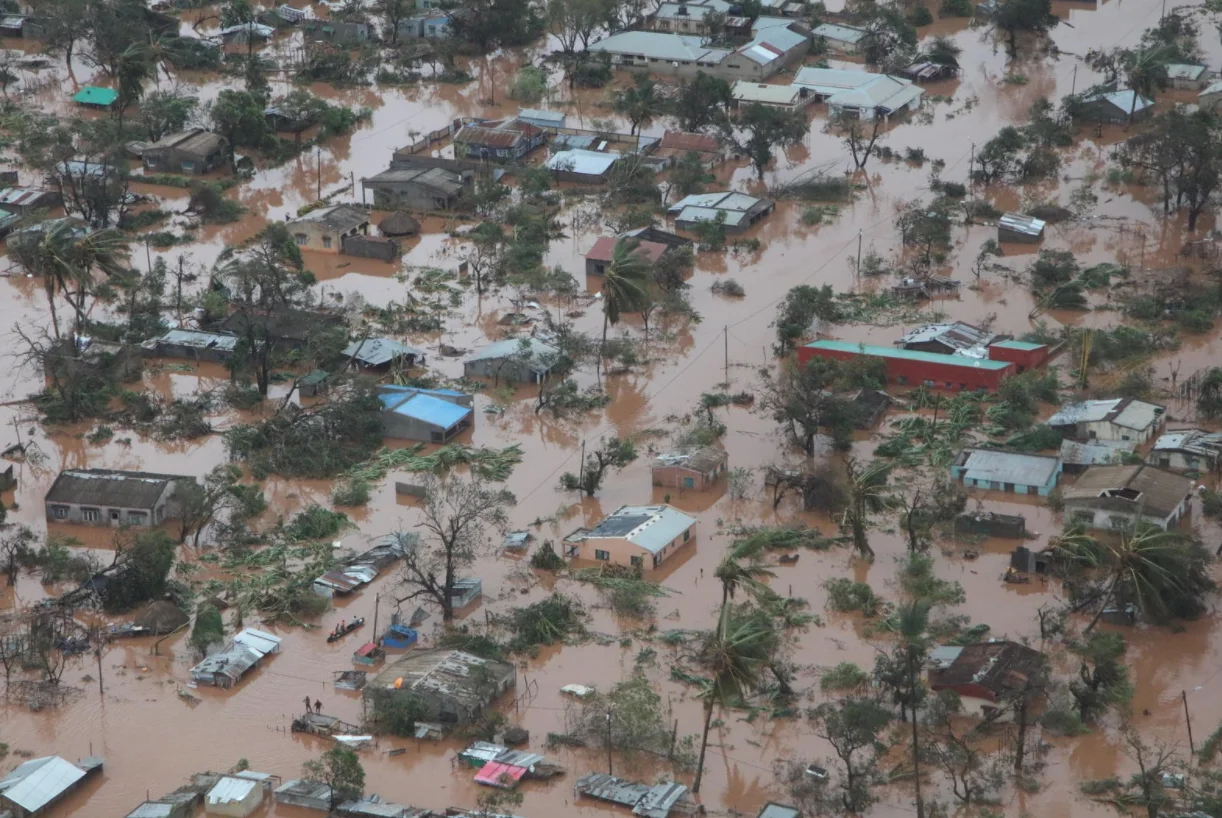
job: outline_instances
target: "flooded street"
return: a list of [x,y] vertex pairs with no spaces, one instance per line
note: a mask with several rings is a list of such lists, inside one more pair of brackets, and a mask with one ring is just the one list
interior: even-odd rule
[[[774,510],[762,471],[802,461],[761,406],[716,408],[730,468],[753,470],[746,497],[731,497],[723,479],[712,493],[652,487],[649,446],[661,451],[677,420],[698,411],[702,392],[760,392],[760,370],[775,367],[776,306],[795,285],[830,285],[838,292],[887,287],[887,281],[854,280],[858,250],[894,259],[902,252],[895,216],[904,204],[930,195],[930,164],[874,158],[856,174],[841,138],[825,132],[827,106],[815,105],[810,132],[764,179],[769,188],[817,169],[852,176],[857,196],[817,226],[803,223],[801,203],[786,201],[747,234],[760,248],[698,253],[688,292],[698,323],[669,318],[651,328],[646,361],[606,380],[607,406],[559,417],[535,411],[534,387],[477,393],[473,429],[459,442],[488,447],[520,446],[524,457],[506,486],[516,495],[509,526],[554,542],[625,504],[669,502],[699,519],[695,542],[649,575],[669,592],[657,601],[656,625],[617,617],[590,585],[532,570],[524,558],[484,555],[473,568],[485,594],[455,624],[473,624],[559,591],[581,598],[591,614],[587,629],[606,638],[542,649],[517,665],[517,686],[497,707],[531,733],[530,748],[565,766],[565,778],[523,783],[524,802],[512,811],[527,818],[629,814],[575,795],[573,781],[607,765],[600,751],[543,746],[547,733],[565,733],[566,683],[609,687],[642,668],[658,691],[681,737],[701,733],[702,707],[693,688],[671,676],[675,648],[658,638],[664,630],[713,628],[723,590],[713,574],[738,526],[804,524],[835,536],[840,521],[802,510],[792,496]],[[328,645],[325,632],[341,618],[388,622],[400,593],[393,568],[322,616],[311,629],[246,621],[282,637],[281,649],[230,690],[187,687],[188,669],[200,660],[184,631],[160,641],[149,637],[110,642],[97,665],[90,653],[70,663],[63,682],[76,690],[63,705],[34,712],[14,703],[0,709],[0,737],[13,757],[104,755],[105,771],[53,808],[56,818],[116,818],[206,770],[223,771],[245,758],[251,768],[290,779],[332,743],[288,730],[305,696],[320,699],[323,713],[361,724],[361,695],[332,688],[332,673],[353,668],[351,654],[373,630]],[[898,565],[908,546],[892,512],[870,529],[873,564],[857,559],[849,547],[802,551],[794,564],[772,564],[774,591],[806,600],[819,622],[787,636],[801,697],[796,718],[754,718],[726,709],[712,729],[700,802],[711,812],[753,814],[767,802],[789,799],[773,775],[776,759],[825,760],[832,752],[803,715],[828,698],[818,685],[821,673],[844,661],[869,669],[886,638],[870,630],[861,616],[829,610],[824,582],[837,576],[867,582],[882,596],[897,599]],[[219,254],[354,180],[356,191],[333,200],[361,202],[360,180],[386,169],[393,151],[460,117],[517,113],[506,89],[520,62],[549,50],[543,46],[470,61],[473,83],[307,89],[330,102],[373,112],[357,129],[228,190],[247,210],[236,223],[200,228],[194,243],[165,249],[133,247],[132,264],[142,270],[162,258],[173,265],[180,254],[206,270]],[[880,145],[943,160],[942,180],[966,182],[972,155],[1005,124],[1022,124],[1036,98],[1059,98],[1102,80],[1081,58],[1088,50],[1133,46],[1162,13],[1159,0],[1111,0],[1097,5],[1056,1],[1055,58],[1024,55],[1012,64],[992,37],[952,17],[919,29],[923,38],[947,34],[962,48],[960,77],[928,84],[922,114],[889,125]],[[1043,249],[1069,250],[1082,267],[1113,261],[1138,271],[1188,267],[1202,279],[1209,265],[1179,255],[1183,244],[1210,234],[1216,221],[1208,210],[1189,235],[1183,214],[1163,215],[1153,193],[1107,182],[1108,150],[1129,135],[1123,126],[1080,128],[1054,180],[1021,188],[975,185],[971,194],[1007,211],[1037,203],[1066,205],[1085,178],[1099,199],[1086,218],[1049,226],[1042,246],[1008,245],[998,263],[1018,273]],[[16,489],[3,494],[9,522],[72,539],[107,565],[115,544],[113,530],[45,521],[43,498],[62,468],[103,468],[201,476],[229,458],[221,433],[243,419],[222,409],[208,416],[217,434],[169,443],[122,429],[103,443],[85,439],[96,424],[43,425],[26,397],[43,387],[43,374],[11,355],[0,395],[0,444],[27,443],[32,454],[15,467]],[[1187,747],[1184,690],[1197,748],[1222,722],[1222,637],[1213,596],[1209,614],[1175,628],[1140,625],[1124,630],[1135,688],[1130,709],[1140,731]],[[988,538],[967,559],[960,544],[944,538],[933,546],[937,576],[963,584],[967,602],[953,609],[998,637],[1040,646],[1037,610],[1063,593],[1059,583],[1003,584],[1014,541]],[[457,269],[453,231],[474,221],[430,215],[398,263],[304,251],[318,299],[328,305],[383,307],[408,301],[421,268]],[[383,737],[361,755],[368,793],[426,809],[474,808],[482,789],[453,757],[468,742],[455,738],[439,742]],[[1111,814],[1111,809],[1078,794],[1078,782],[1131,772],[1113,718],[1080,737],[1053,737],[1035,793],[1006,784],[998,810],[1053,818]],[[837,324],[827,334],[846,341],[889,345],[905,331],[941,315],[1019,337],[1035,328],[1035,300],[1025,285],[990,271],[956,298],[934,300],[895,325]],[[445,332],[409,334],[399,339],[428,350],[430,372],[446,380],[463,377],[462,358],[440,355],[442,344],[469,351],[501,336],[500,318],[514,309],[506,292],[476,296],[471,288],[449,312]],[[582,449],[610,436],[638,438],[641,457],[606,479],[593,499],[557,489],[561,473],[578,471]],[[394,489],[408,474],[394,471],[375,483],[367,506],[342,509],[362,537],[418,527],[421,509]],[[221,364],[149,359],[142,388],[169,398],[225,386],[231,376]],[[968,508],[1024,515],[1034,551],[1061,531],[1061,517],[1040,499],[971,490]],[[269,526],[314,503],[331,508],[332,481],[271,477],[263,481]],[[582,294],[602,286],[584,273],[584,256],[606,229],[574,226],[569,209],[559,215],[565,234],[550,244],[544,264],[572,273]],[[13,269],[0,282],[0,316],[6,326],[48,326],[42,283]],[[1151,359],[1156,390],[1222,360],[1217,330]],[[627,131],[598,90],[570,93],[556,73],[553,97],[539,106],[567,112],[572,127],[604,119]],[[972,262],[997,229],[991,224],[956,225],[944,274],[973,284]],[[0,596],[0,607],[16,612],[64,590],[26,573]],[[1127,320],[1118,308],[1045,313],[1037,318],[1051,326],[1112,327]],[[75,85],[57,56],[41,75],[58,77],[28,101],[62,111]],[[915,815],[911,786],[904,780],[878,789],[878,818]],[[644,754],[615,760],[615,775],[651,782],[670,770]],[[728,187],[763,195],[750,164],[734,159],[715,170]],[[183,189],[137,182],[131,192],[155,196],[165,210],[183,211],[189,194]],[[1189,523],[1212,554],[1222,534],[1194,497]],[[597,338],[604,322],[599,301],[577,304],[574,328]],[[870,460],[899,412],[874,431],[857,433],[852,454]],[[1201,26],[1206,64],[1222,66],[1222,45],[1212,24]],[[241,78],[187,77],[206,101]],[[1193,404],[1161,397],[1173,422],[1193,422]],[[1048,645],[1054,668],[1066,675],[1076,670],[1063,645]],[[300,818],[319,813],[270,803],[258,815]],[[611,333],[644,337],[640,316],[628,314]],[[935,778],[926,796],[954,809],[953,795]],[[732,278],[746,289],[738,299],[710,288]],[[440,630],[436,614],[422,628],[422,644],[432,644]],[[1159,95],[1159,109],[1196,96],[1173,91]],[[273,383],[266,412],[273,412],[288,385]],[[179,558],[192,563],[208,550],[182,546]],[[672,121],[647,123],[644,134],[660,137]],[[296,86],[273,75],[273,98]],[[75,81],[85,85],[92,69],[74,64]],[[597,381],[589,367],[576,375],[582,388]],[[1094,307],[1106,307],[1106,293],[1090,295]],[[296,32],[270,49],[291,49]],[[1073,370],[1071,353],[1052,363]],[[1020,71],[1025,83],[1002,82]]]

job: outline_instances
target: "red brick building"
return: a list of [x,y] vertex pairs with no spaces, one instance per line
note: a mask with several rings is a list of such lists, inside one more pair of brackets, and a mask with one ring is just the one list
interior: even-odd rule
[[1042,366],[1047,360],[1051,351],[1047,345],[1013,340],[995,341],[988,346],[990,360],[1003,361],[1014,363],[1019,373]]
[[932,388],[951,390],[980,390],[995,391],[1004,379],[1017,372],[1017,365],[1009,361],[955,355],[949,355],[840,341],[819,340],[798,348],[798,360],[804,364],[812,358],[819,357],[837,360],[850,360],[862,355],[881,359],[885,363],[887,380],[901,385],[916,386],[926,385]]

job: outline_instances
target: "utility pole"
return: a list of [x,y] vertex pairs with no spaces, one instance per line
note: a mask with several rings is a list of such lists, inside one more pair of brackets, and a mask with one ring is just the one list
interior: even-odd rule
[[321,149],[317,147],[316,152],[317,195],[317,201],[322,201],[321,184]]
[[[1195,749],[1192,732],[1191,721],[1186,694],[1186,690],[1181,691],[1190,747],[1190,753],[1195,757]],[[608,719],[611,717],[608,713]]]
[[1076,82],[1077,64],[1075,63],[1073,67],[1073,77],[1071,85],[1071,92],[1070,96],[1074,95],[1076,91]]
[[380,605],[380,593],[375,596],[375,606],[373,620],[373,641],[377,642],[378,630],[378,620]]
[[579,464],[578,475],[579,497],[584,488],[585,476],[585,458],[586,440],[583,438],[581,446],[581,455]]
[[862,245],[863,233],[861,229],[859,229],[856,260],[855,271],[855,278],[860,279],[860,269],[862,249]]
[[967,177],[967,186],[968,190],[969,206],[967,210],[967,224],[971,223],[974,210],[973,182],[974,160],[974,142],[971,143],[968,174]]
[[608,775],[613,775],[612,756],[611,730],[612,714],[609,709],[606,714],[606,720],[607,730],[606,739],[607,751]]
[[724,367],[725,369],[725,381],[726,387],[728,390],[730,381],[728,373],[728,325],[723,326],[724,353],[725,361]]

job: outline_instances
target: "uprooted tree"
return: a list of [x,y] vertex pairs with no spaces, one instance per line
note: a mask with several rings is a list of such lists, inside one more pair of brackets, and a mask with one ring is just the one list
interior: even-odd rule
[[580,477],[567,472],[560,477],[560,488],[567,491],[581,490],[588,496],[592,497],[600,487],[606,473],[611,470],[619,471],[635,460],[637,455],[632,439],[613,437],[600,440],[599,447],[587,453]]

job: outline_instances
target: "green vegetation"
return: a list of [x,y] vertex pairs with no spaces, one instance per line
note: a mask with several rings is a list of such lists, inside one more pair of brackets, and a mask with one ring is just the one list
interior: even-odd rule
[[190,643],[202,654],[206,652],[209,646],[220,642],[224,636],[224,627],[221,614],[213,605],[204,603],[197,610],[196,619],[190,637]]
[[875,594],[872,588],[868,584],[843,578],[834,578],[823,583],[828,596],[828,606],[834,610],[845,612],[860,611],[865,617],[874,617],[878,612],[882,601]]
[[508,650],[517,653],[527,653],[535,651],[538,647],[563,641],[583,632],[582,620],[585,615],[578,600],[559,593],[554,593],[542,601],[511,610],[505,623],[513,635],[508,644]]
[[856,689],[865,685],[869,678],[869,674],[852,662],[842,662],[824,674],[820,681],[820,686],[824,691],[837,690]]

